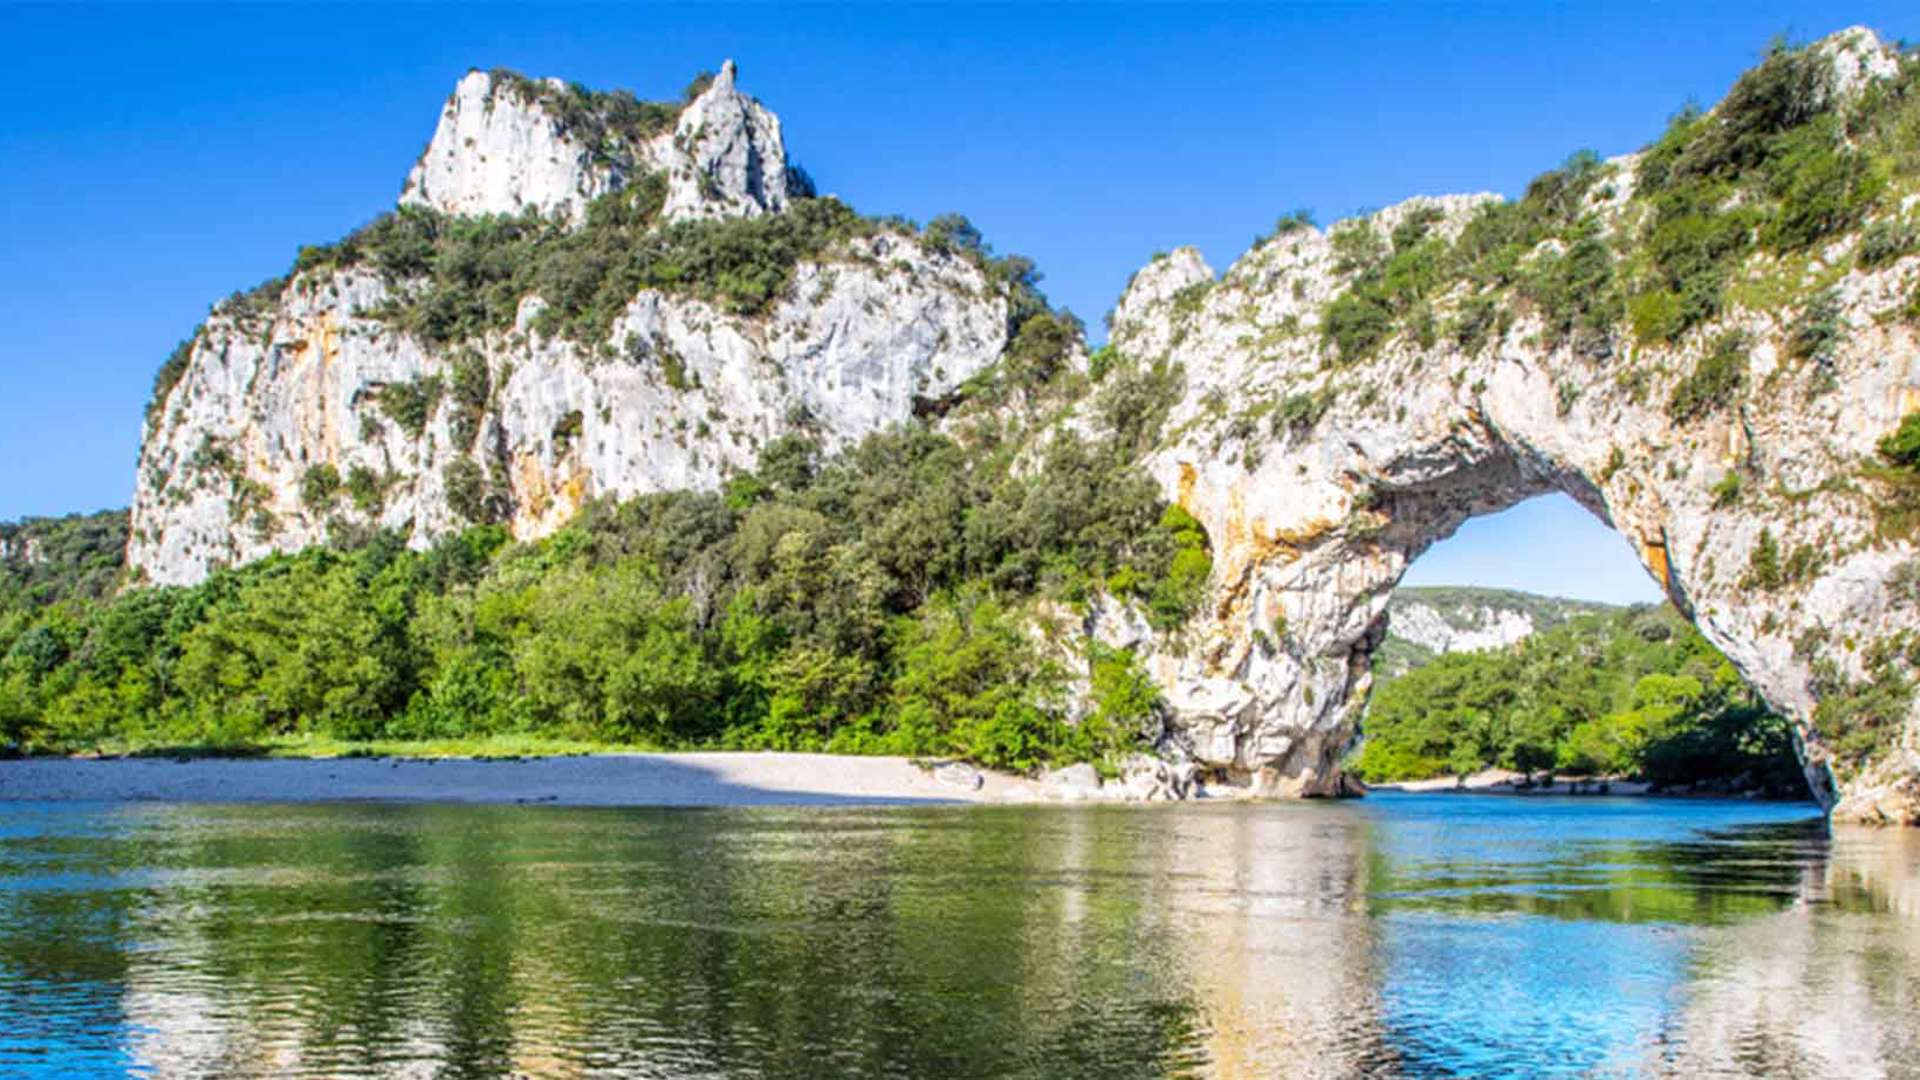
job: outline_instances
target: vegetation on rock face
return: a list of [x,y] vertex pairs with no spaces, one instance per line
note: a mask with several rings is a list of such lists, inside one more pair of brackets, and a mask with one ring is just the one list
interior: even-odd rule
[[[31,525],[58,556],[30,587],[10,588],[0,609],[0,741],[31,748],[74,749],[106,745],[235,745],[299,733],[341,739],[462,737],[513,734],[661,746],[725,746],[953,755],[1020,769],[1058,760],[1110,759],[1150,735],[1158,696],[1130,652],[1060,656],[1037,630],[1048,600],[1074,606],[1103,591],[1140,600],[1158,625],[1178,626],[1196,605],[1210,569],[1204,533],[1131,464],[1112,433],[1093,443],[1062,433],[1027,468],[1015,469],[1016,447],[987,440],[967,446],[917,425],[873,436],[838,457],[823,458],[805,437],[786,438],[721,494],[675,493],[589,506],[572,525],[538,544],[513,545],[499,526],[479,525],[418,553],[387,532],[352,550],[315,549],[220,572],[196,588],[136,589],[110,599],[92,551],[117,551],[125,532],[96,536],[92,523]],[[1091,681],[1092,715],[1069,723],[1068,685],[1075,669]],[[315,500],[375,482],[314,471],[307,484]],[[447,479],[450,503],[480,500],[478,471]]]
[[[1870,86],[1853,102],[1840,101],[1828,62],[1816,49],[1779,45],[1710,113],[1684,110],[1642,155],[1629,178],[1585,150],[1532,182],[1521,200],[1483,204],[1449,242],[1428,236],[1433,214],[1411,213],[1387,243],[1368,221],[1336,226],[1331,238],[1335,271],[1353,279],[1322,311],[1322,334],[1341,364],[1369,357],[1397,334],[1426,343],[1434,333],[1435,306],[1444,302],[1451,336],[1469,352],[1480,349],[1499,314],[1532,311],[1542,318],[1547,346],[1569,343],[1588,356],[1611,355],[1623,330],[1644,342],[1672,342],[1727,309],[1729,284],[1751,256],[1780,258],[1816,250],[1883,207],[1896,184],[1909,190],[1920,169],[1912,138],[1920,132],[1920,62],[1906,58],[1897,77]],[[1856,259],[1865,267],[1885,266],[1920,243],[1911,224],[1882,220],[1865,230]],[[1631,193],[1615,191],[1630,179]]]
[[1879,483],[1881,490],[1874,506],[1878,531],[1885,539],[1909,539],[1920,531],[1920,412],[1906,414],[1897,429],[1880,440],[1876,449],[1883,463],[1866,468],[1866,475]]
[[525,103],[538,106],[557,122],[562,132],[582,143],[601,162],[631,167],[634,148],[672,129],[687,105],[704,92],[715,76],[704,71],[689,84],[678,103],[643,101],[627,90],[599,91],[576,82],[557,85],[551,81],[531,78],[509,69],[497,68],[488,73],[496,86],[519,97]]
[[20,610],[66,602],[98,600],[107,597],[117,585],[128,535],[128,514],[124,509],[58,518],[30,518],[17,523],[0,523],[0,611]]
[[200,332],[198,328],[176,346],[156,373],[146,413],[147,422],[150,426],[157,417],[174,388],[185,374]]
[[1512,649],[1443,655],[1376,688],[1365,720],[1363,749],[1352,764],[1364,779],[1376,782],[1468,774],[1490,767],[1587,775],[1629,775],[1664,784],[1724,781],[1794,796],[1805,792],[1786,722],[1768,712],[1719,653],[1671,608],[1635,607],[1608,613],[1577,615],[1562,625],[1530,636]]
[[[665,222],[659,217],[667,195],[664,176],[647,174],[589,204],[584,224],[574,225],[557,216],[453,216],[411,205],[383,215],[335,244],[302,247],[290,275],[314,274],[352,267],[371,267],[396,290],[396,299],[375,314],[432,344],[444,346],[512,327],[522,299],[536,295],[546,303],[534,327],[593,349],[606,345],[614,321],[641,290],[651,289],[698,297],[737,315],[759,314],[788,291],[794,269],[803,261],[846,257],[846,244],[886,234],[915,235],[907,220],[864,218],[834,198],[798,198],[781,214]],[[1046,309],[1031,261],[1018,256],[997,257],[965,218],[948,214],[930,224],[925,233],[928,249],[969,259],[1010,296],[1012,332]],[[276,300],[288,278],[265,282],[243,298]]]
[[1475,586],[1400,586],[1390,596],[1388,633],[1371,655],[1371,667],[1376,679],[1382,681],[1433,661],[1441,652],[1406,635],[1414,633],[1406,620],[1429,613],[1455,634],[1483,633],[1505,616],[1522,616],[1535,633],[1554,628],[1579,615],[1602,613],[1612,608],[1608,605],[1499,588]]

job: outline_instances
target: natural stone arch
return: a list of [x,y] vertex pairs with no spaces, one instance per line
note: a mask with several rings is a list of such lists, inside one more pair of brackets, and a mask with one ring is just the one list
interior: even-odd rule
[[[1914,554],[1910,543],[1877,539],[1873,486],[1861,478],[1878,440],[1920,401],[1920,354],[1911,325],[1878,316],[1898,303],[1902,282],[1858,273],[1840,286],[1849,339],[1818,372],[1823,390],[1807,394],[1808,368],[1783,346],[1794,311],[1733,311],[1674,347],[1642,347],[1625,340],[1543,347],[1538,318],[1523,310],[1482,350],[1395,338],[1367,361],[1343,363],[1317,332],[1324,306],[1347,286],[1322,231],[1300,227],[1258,246],[1218,280],[1191,248],[1160,258],[1138,273],[1113,314],[1113,343],[1131,357],[1179,366],[1187,384],[1151,466],[1168,491],[1209,528],[1216,562],[1210,604],[1180,640],[1161,645],[1152,660],[1175,716],[1175,737],[1195,759],[1277,795],[1333,795],[1349,789],[1339,770],[1370,684],[1368,657],[1383,635],[1386,598],[1414,558],[1468,519],[1558,489],[1625,536],[1675,605],[1799,731],[1813,794],[1855,816],[1912,819],[1915,766],[1912,707],[1875,767],[1832,780],[1827,746],[1813,724],[1818,694],[1849,693],[1873,679],[1866,656],[1875,643],[1900,642],[1920,621],[1889,583]],[[1726,331],[1746,336],[1749,389],[1727,407],[1676,422],[1667,405],[1674,387]],[[1456,231],[1485,196],[1412,201],[1375,215],[1370,224],[1386,234],[1415,209],[1439,209],[1438,229]],[[1750,569],[1760,549],[1811,554],[1788,583],[1754,585]],[[1766,487],[1746,499],[1726,499],[1729,473]],[[1630,174],[1631,158],[1610,167]]]

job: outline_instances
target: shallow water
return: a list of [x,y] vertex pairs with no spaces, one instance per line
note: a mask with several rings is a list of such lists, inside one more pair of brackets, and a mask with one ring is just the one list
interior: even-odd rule
[[292,1074],[790,1076],[1920,1075],[1920,840],[1910,831],[1827,831],[1808,807],[1721,802],[1388,795],[1338,804],[1133,807],[625,810],[509,806],[12,804],[0,809],[0,1073]]

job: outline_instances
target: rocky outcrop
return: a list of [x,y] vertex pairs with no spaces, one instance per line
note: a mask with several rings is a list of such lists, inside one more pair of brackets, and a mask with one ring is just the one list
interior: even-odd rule
[[[136,574],[150,583],[193,583],[213,569],[370,527],[399,530],[419,547],[479,519],[501,520],[521,539],[545,535],[565,523],[586,499],[680,489],[714,489],[778,436],[802,430],[830,449],[911,417],[917,402],[941,398],[999,357],[1008,340],[1008,297],[973,260],[930,249],[908,229],[875,225],[793,264],[781,293],[753,312],[685,289],[639,288],[601,336],[583,340],[544,329],[539,291],[522,296],[513,325],[438,344],[392,313],[426,286],[365,264],[304,270],[254,298],[222,304],[195,335],[175,382],[157,399],[143,446],[128,555]],[[634,142],[633,101],[478,71],[463,78],[401,200],[456,214],[511,213],[530,208],[579,216],[588,200],[620,189],[647,169],[666,171],[665,218],[782,213],[793,194],[776,118],[734,88],[731,64],[654,140]]]
[[455,215],[555,213],[577,221],[593,199],[624,188],[647,173],[665,174],[669,184],[665,213],[668,219],[757,215],[785,210],[790,195],[811,195],[803,175],[788,165],[778,117],[735,87],[736,67],[730,59],[710,82],[681,107],[639,101],[621,92],[595,92],[555,79],[531,79],[509,72],[472,71],[460,80],[442,112],[431,141],[405,182],[399,202]]
[[1431,606],[1414,602],[1403,607],[1391,618],[1392,633],[1435,653],[1466,652],[1502,648],[1516,643],[1535,632],[1536,628],[1528,613],[1510,609],[1478,608],[1467,626],[1456,625]]
[[[1112,341],[1124,353],[1181,366],[1188,387],[1150,464],[1165,489],[1210,530],[1215,565],[1211,601],[1194,626],[1152,658],[1185,750],[1196,760],[1281,795],[1334,794],[1371,678],[1368,657],[1381,640],[1389,594],[1414,557],[1469,519],[1549,491],[1563,491],[1631,541],[1647,571],[1676,605],[1800,731],[1813,790],[1847,817],[1913,820],[1920,731],[1905,684],[1916,629],[1914,545],[1880,518],[1889,498],[1875,446],[1920,404],[1920,331],[1908,307],[1920,280],[1920,255],[1863,257],[1863,234],[1910,222],[1920,198],[1895,187],[1860,226],[1791,256],[1754,248],[1734,270],[1719,313],[1671,341],[1623,327],[1555,328],[1546,294],[1444,276],[1402,309],[1361,294],[1384,295],[1410,258],[1381,271],[1381,262],[1430,238],[1450,246],[1490,197],[1421,198],[1326,230],[1290,222],[1216,278],[1194,251],[1177,251],[1140,270],[1115,310]],[[1634,193],[1639,156],[1582,166],[1579,181],[1555,194],[1610,259],[1631,258],[1653,209]],[[1892,51],[1861,30],[1813,46],[1828,65],[1823,104],[1864,98],[1899,69]],[[1550,239],[1522,255],[1519,273],[1551,281],[1570,245]],[[1881,739],[1866,769],[1835,758],[1830,739]],[[1402,321],[1369,339],[1364,319],[1383,311]]]
[[[1800,731],[1813,790],[1851,818],[1915,820],[1920,756],[1911,685],[1920,641],[1920,569],[1910,537],[1920,522],[1920,471],[1890,476],[1876,448],[1920,402],[1920,182],[1860,149],[1876,130],[1865,110],[1902,108],[1916,81],[1897,54],[1864,31],[1846,31],[1765,69],[1769,85],[1694,121],[1645,155],[1574,163],[1542,179],[1518,209],[1489,194],[1417,199],[1324,231],[1292,219],[1219,276],[1190,248],[1159,257],[1137,273],[1112,314],[1114,352],[1178,372],[1182,390],[1146,463],[1169,496],[1206,525],[1213,551],[1211,597],[1181,633],[1158,636],[1124,605],[1094,609],[1079,633],[1143,651],[1172,715],[1164,753],[1204,769],[1203,782],[1275,795],[1338,794],[1391,591],[1411,560],[1466,519],[1561,490],[1627,537],[1664,593]],[[613,261],[607,249],[524,281],[482,328],[450,336],[421,329],[466,318],[481,284],[414,318],[430,284],[412,263],[315,256],[280,286],[223,304],[164,374],[141,455],[128,560],[147,582],[196,582],[216,567],[378,526],[425,545],[474,520],[501,520],[523,539],[553,532],[588,498],[716,486],[778,436],[803,431],[833,448],[937,405],[1007,350],[1010,285],[967,254],[899,227],[873,223],[819,233],[771,274],[761,265],[689,288],[671,261],[622,282],[619,309],[583,319],[576,271]],[[731,65],[677,106],[499,74],[471,73],[458,87],[401,198],[422,215],[554,214],[581,235],[606,216],[658,214],[660,238],[804,219],[811,187],[787,162],[777,119],[735,89]],[[468,223],[474,233],[550,226],[529,220]],[[1686,167],[1697,182],[1677,195],[1659,179]],[[567,334],[545,316],[573,291]],[[1797,140],[1772,173],[1759,175],[1786,134]],[[1156,774],[1141,786],[1170,792],[1180,785]]]
[[1572,615],[1607,610],[1607,606],[1496,589],[1431,587],[1396,589],[1388,605],[1390,639],[1396,638],[1429,655],[1506,648],[1537,632],[1559,625]]

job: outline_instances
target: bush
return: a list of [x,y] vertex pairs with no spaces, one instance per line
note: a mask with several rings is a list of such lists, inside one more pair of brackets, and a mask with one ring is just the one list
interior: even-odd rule
[[1330,303],[1323,317],[1323,337],[1334,345],[1342,362],[1352,363],[1370,356],[1392,335],[1394,328],[1393,312],[1381,296],[1356,288],[1342,294]]
[[341,477],[336,467],[329,462],[310,466],[303,475],[301,494],[302,503],[311,512],[322,515],[331,510],[341,489],[342,483]]
[[155,422],[174,388],[184,376],[191,359],[192,353],[202,329],[196,326],[194,332],[177,344],[156,373],[146,415],[148,425]]
[[1333,395],[1324,389],[1314,391],[1304,391],[1291,394],[1281,400],[1274,411],[1270,422],[1275,436],[1303,433],[1311,430],[1319,421],[1331,405]]
[[1878,269],[1889,265],[1920,248],[1920,231],[1908,223],[1897,221],[1881,221],[1869,226],[1862,234],[1856,257],[1858,264],[1865,269]]
[[443,471],[443,480],[447,505],[452,512],[463,521],[478,523],[489,520],[485,479],[482,468],[471,459],[462,457],[450,462]]
[[1806,248],[1859,222],[1888,184],[1884,170],[1864,154],[1839,148],[1838,121],[1825,117],[1826,122],[1807,125],[1776,143],[1775,158],[1768,167],[1767,187],[1779,206],[1763,232],[1768,246],[1783,252]]
[[1158,630],[1176,629],[1190,619],[1204,597],[1212,568],[1210,545],[1204,527],[1178,504],[1169,504],[1161,516],[1157,526],[1170,538],[1173,554],[1150,594],[1149,620]]
[[1745,380],[1747,356],[1745,339],[1736,334],[1728,334],[1721,337],[1707,354],[1697,362],[1691,374],[1676,385],[1669,400],[1668,412],[1676,423],[1688,423],[1730,405]]
[[344,485],[355,508],[364,515],[377,516],[383,508],[386,484],[371,470],[362,466],[355,466],[350,469]]
[[1828,103],[1830,70],[1820,57],[1807,48],[1793,48],[1776,41],[1761,64],[1741,76],[1713,114],[1690,122],[1690,137],[1672,165],[1678,176],[1730,178],[1764,163],[1775,150],[1777,137],[1813,120]]
[[1878,452],[1888,463],[1896,467],[1909,470],[1920,470],[1920,412],[1910,412],[1904,416],[1897,430],[1878,441]]
[[442,397],[443,383],[438,376],[424,375],[405,382],[387,384],[379,388],[376,399],[381,410],[411,438],[419,439]]
[[1787,344],[1789,354],[1801,360],[1826,360],[1831,358],[1837,347],[1845,339],[1846,327],[1838,294],[1832,290],[1827,290],[1814,297],[1806,304],[1790,326]]
[[1735,505],[1739,500],[1743,485],[1742,478],[1738,471],[1730,470],[1712,487],[1713,505],[1717,508],[1726,508]]
[[1782,566],[1779,546],[1770,528],[1763,528],[1754,546],[1750,551],[1747,569],[1741,580],[1741,587],[1748,590],[1775,591],[1787,582],[1787,576]]

